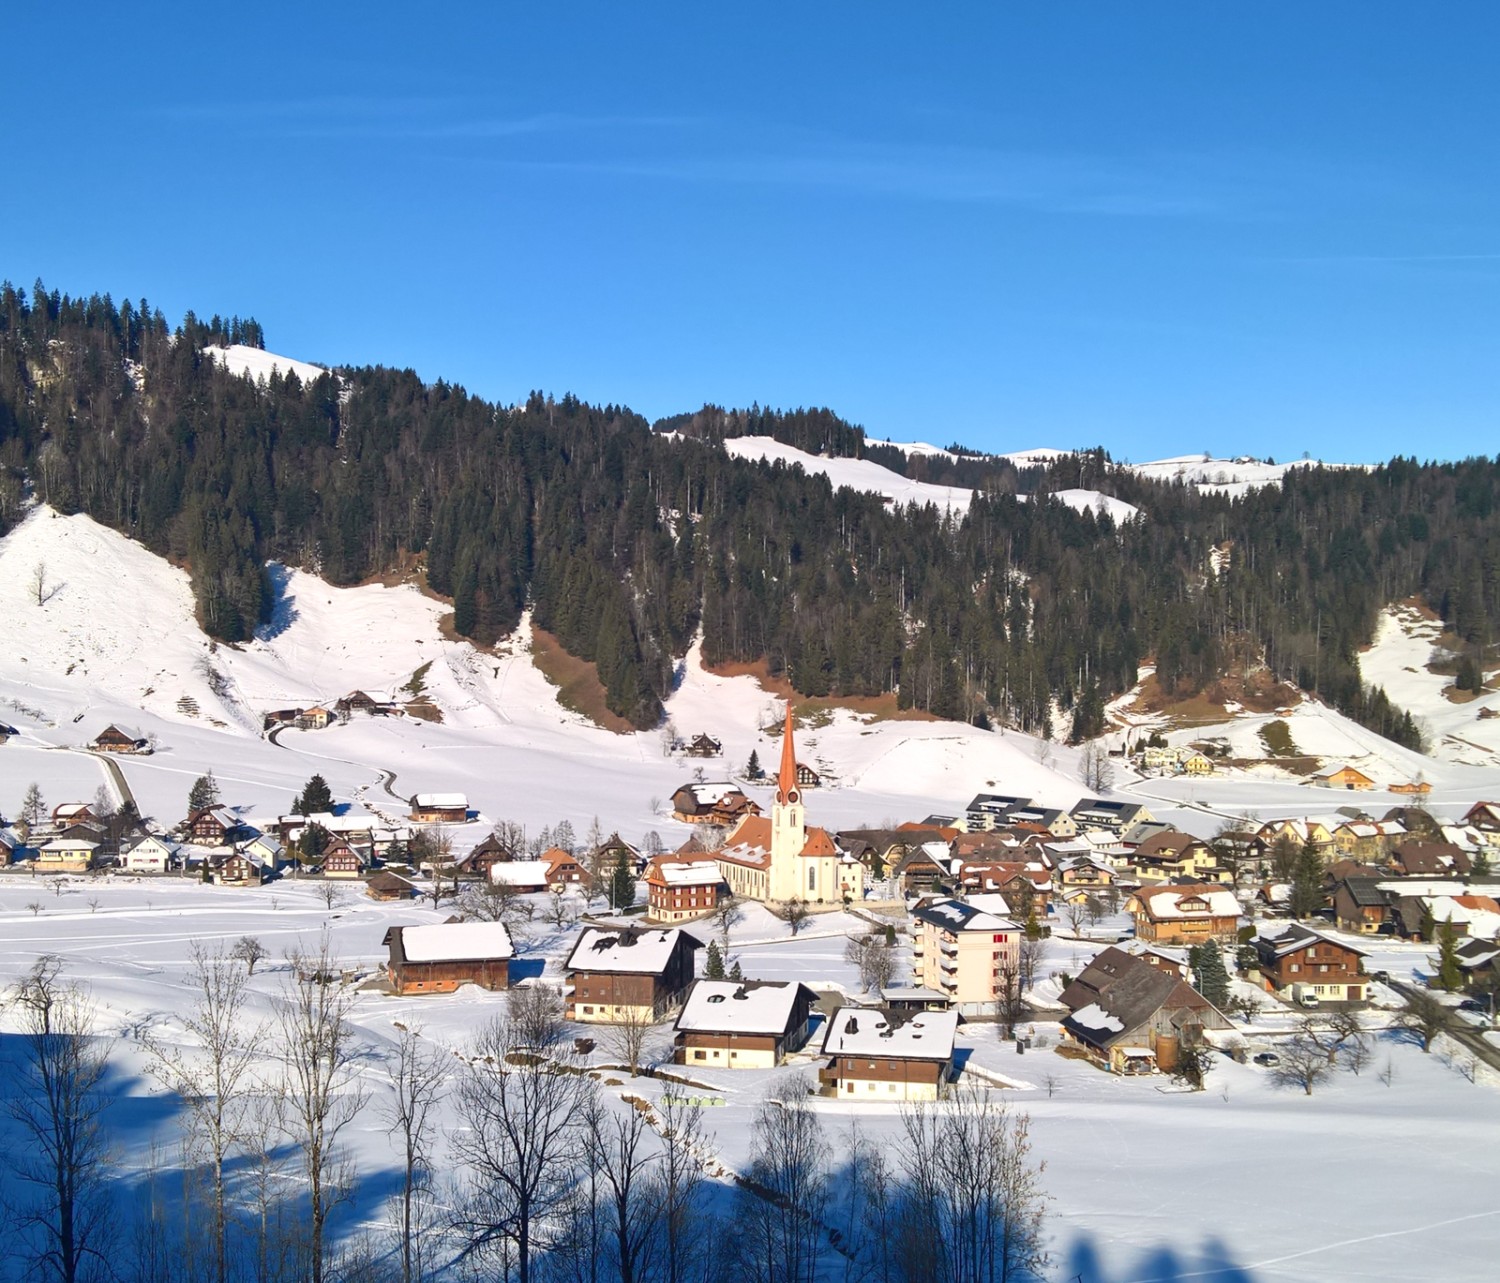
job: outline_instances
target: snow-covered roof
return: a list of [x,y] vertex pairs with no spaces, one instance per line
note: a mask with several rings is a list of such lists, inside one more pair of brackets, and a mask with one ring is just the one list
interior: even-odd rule
[[449,809],[467,808],[467,798],[465,794],[456,792],[436,792],[432,793],[417,793],[413,799],[413,805],[420,808]]
[[1121,1020],[1105,1011],[1096,1003],[1091,1003],[1072,1013],[1071,1019],[1076,1024],[1088,1029],[1108,1033],[1122,1033],[1126,1026]]
[[696,982],[690,992],[675,1026],[678,1030],[759,1034],[780,1034],[787,1030],[799,996],[806,991],[809,1002],[812,995],[798,982],[743,982],[700,979]]
[[1015,922],[992,911],[991,907],[998,901],[998,908],[1005,908],[1003,896],[975,896],[967,902],[950,899],[939,900],[920,906],[913,911],[913,917],[949,931],[1003,932],[1020,930]]
[[542,860],[527,860],[525,861],[499,861],[490,866],[490,874],[492,882],[503,885],[514,886],[544,886],[548,881],[550,866],[549,862]]
[[727,796],[741,794],[742,790],[730,781],[714,781],[712,782],[696,782],[686,786],[700,806],[711,806],[721,801]]
[[946,1061],[952,1057],[958,1015],[950,1011],[921,1011],[905,1019],[878,1008],[844,1007],[838,1010],[829,1022],[823,1045],[824,1054]]
[[1159,919],[1200,916],[1205,910],[1196,908],[1183,909],[1183,902],[1190,900],[1204,902],[1207,913],[1215,917],[1237,917],[1241,912],[1239,903],[1231,890],[1200,885],[1169,886],[1143,888],[1135,893],[1137,899],[1145,906],[1152,917]]
[[55,852],[59,853],[74,852],[91,852],[97,849],[100,844],[76,839],[59,839],[48,842],[40,848],[44,852]]
[[569,970],[626,974],[659,974],[664,970],[683,935],[680,929],[648,930],[589,928],[583,932],[565,964]]
[[401,935],[401,946],[406,959],[413,962],[460,961],[509,958],[515,953],[506,925],[496,922],[460,922],[403,927]]
[[674,886],[715,886],[724,880],[716,861],[658,861],[656,867],[662,882]]

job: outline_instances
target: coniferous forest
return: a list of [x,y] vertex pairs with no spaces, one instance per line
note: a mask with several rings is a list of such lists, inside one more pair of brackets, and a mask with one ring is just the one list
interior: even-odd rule
[[[346,367],[304,384],[292,374],[256,384],[201,355],[204,345],[266,342],[255,320],[185,317],[175,328],[149,303],[63,296],[39,283],[30,291],[0,287],[0,534],[18,519],[28,494],[65,512],[83,512],[189,569],[204,630],[230,644],[248,638],[272,606],[267,561],[300,566],[342,585],[420,563],[432,590],[452,600],[456,631],[484,645],[512,631],[525,608],[573,654],[596,663],[612,709],[642,728],[659,720],[675,663],[701,627],[707,662],[763,660],[806,695],[898,695],[900,703],[945,717],[1043,730],[1053,699],[1070,712],[1076,738],[1102,730],[1104,702],[1135,684],[1139,662],[1153,656],[1165,689],[1191,695],[1254,655],[1272,671],[1395,740],[1415,746],[1420,736],[1410,716],[1361,681],[1357,660],[1384,604],[1420,593],[1465,642],[1484,645],[1500,609],[1500,459],[1292,470],[1283,483],[1234,498],[1138,477],[1094,449],[1021,470],[1004,458],[915,456],[875,442],[828,410],[704,409],[653,424],[626,408],[533,393],[524,405],[496,406],[444,381],[426,385],[410,370]],[[766,435],[808,451],[867,458],[918,479],[975,489],[974,505],[960,518],[831,487],[825,477],[729,457],[720,442],[736,435]],[[1121,525],[1048,497],[1072,486],[1100,490],[1140,507],[1142,516]],[[961,437],[965,424],[923,423],[920,434]],[[1222,574],[1209,568],[1213,548],[1229,549]]]

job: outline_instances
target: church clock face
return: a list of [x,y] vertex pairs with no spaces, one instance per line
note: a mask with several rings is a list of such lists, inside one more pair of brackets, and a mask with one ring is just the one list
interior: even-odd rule
[[796,789],[790,789],[787,794],[787,800],[788,804],[797,804],[800,800],[800,791]]

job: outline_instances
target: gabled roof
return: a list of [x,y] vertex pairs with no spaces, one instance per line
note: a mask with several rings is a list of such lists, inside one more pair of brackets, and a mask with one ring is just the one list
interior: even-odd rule
[[409,962],[473,961],[510,959],[515,952],[508,930],[502,922],[451,922],[446,923],[391,928],[386,938],[397,937],[401,955]]
[[812,990],[797,982],[737,981],[700,979],[694,983],[675,1025],[680,1031],[778,1035],[790,1032],[800,999],[804,1011],[817,999]]
[[[1143,887],[1134,892],[1133,897],[1147,917],[1156,920],[1174,920],[1206,914],[1215,917],[1239,917],[1240,906],[1232,891],[1225,888],[1204,884],[1168,884],[1156,887]],[[1205,907],[1200,909],[1184,903],[1202,901]]]
[[1299,923],[1289,923],[1277,935],[1258,935],[1253,944],[1262,961],[1269,963],[1319,944],[1335,945],[1359,956],[1367,956],[1365,952],[1343,942],[1334,940]]
[[700,947],[697,940],[676,928],[659,930],[588,928],[581,934],[565,964],[568,970],[595,973],[661,975],[677,949],[684,944],[689,948]]
[[829,1021],[822,1048],[824,1054],[877,1058],[914,1059],[944,1062],[952,1058],[958,1015],[951,1011],[919,1011],[908,1016],[881,1008],[841,1007]]
[[432,792],[430,793],[416,793],[411,800],[411,806],[420,809],[467,809],[468,804],[466,795],[458,792]]
[[1388,893],[1382,890],[1376,877],[1346,877],[1340,884],[1357,907],[1377,907],[1389,905],[1390,900]]

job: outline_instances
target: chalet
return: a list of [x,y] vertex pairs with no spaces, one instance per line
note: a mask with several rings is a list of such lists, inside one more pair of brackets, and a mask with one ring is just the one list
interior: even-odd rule
[[1408,841],[1395,846],[1391,852],[1390,861],[1392,870],[1397,876],[1415,878],[1442,878],[1467,875],[1471,867],[1470,857],[1462,848],[1450,842],[1426,841]]
[[1135,876],[1144,880],[1186,877],[1201,880],[1219,880],[1219,871],[1213,851],[1208,843],[1178,830],[1168,829],[1154,834],[1136,846],[1130,857],[1130,867]]
[[931,842],[915,846],[902,855],[889,870],[889,876],[898,883],[902,893],[907,896],[932,893],[951,878],[951,865],[948,844],[940,842]]
[[1482,801],[1474,804],[1465,814],[1462,821],[1465,825],[1489,832],[1500,832],[1500,803],[1494,802]]
[[243,851],[238,849],[212,860],[210,867],[212,879],[216,884],[236,886],[259,885],[266,879],[267,871],[261,861]]
[[294,724],[297,729],[306,730],[316,730],[325,729],[334,719],[334,713],[324,706],[315,706],[301,711],[296,718]]
[[1433,787],[1428,781],[1420,780],[1398,783],[1390,785],[1387,791],[1392,793],[1425,796],[1431,793]]
[[557,846],[543,852],[541,858],[546,867],[546,884],[548,889],[556,892],[572,890],[586,893],[592,882],[590,874],[569,850]]
[[367,867],[367,862],[361,851],[346,840],[335,838],[325,848],[321,857],[321,868],[324,877],[347,880],[357,879],[363,876]]
[[1464,977],[1465,987],[1476,992],[1488,992],[1491,996],[1491,1016],[1495,1012],[1494,997],[1500,977],[1500,941],[1488,941],[1477,939],[1468,939],[1459,943],[1456,950],[1458,965]]
[[242,848],[246,853],[259,862],[269,871],[277,871],[287,862],[286,848],[270,834],[258,834],[242,843]]
[[295,725],[304,710],[297,708],[268,711],[263,716],[263,730],[268,732],[282,727]]
[[78,823],[98,823],[98,818],[95,814],[90,803],[78,802],[60,803],[52,809],[51,818],[53,823],[59,830]]
[[1392,908],[1391,897],[1380,887],[1378,879],[1370,877],[1345,877],[1335,884],[1332,897],[1336,924],[1342,930],[1364,934],[1377,934],[1391,920]]
[[722,752],[722,746],[721,742],[704,733],[700,733],[689,744],[685,751],[687,756],[698,758],[710,758],[720,756]]
[[0,867],[4,867],[9,865],[20,858],[24,848],[24,844],[19,836],[12,830],[0,826]]
[[1319,1000],[1333,1002],[1361,1002],[1366,996],[1368,980],[1362,969],[1363,952],[1296,923],[1285,925],[1277,935],[1258,935],[1252,943],[1257,957],[1256,965],[1249,978],[1262,984],[1267,991],[1283,998],[1291,998],[1294,984],[1309,985]]
[[1488,940],[1500,938],[1500,902],[1491,896],[1478,894],[1437,894],[1426,898],[1429,917],[1434,924],[1450,924],[1458,938],[1474,938]]
[[494,991],[505,990],[509,983],[509,965],[515,951],[506,926],[497,922],[451,922],[439,924],[389,927],[382,942],[388,949],[387,976],[396,994],[451,993],[466,983]]
[[977,895],[965,901],[942,899],[922,902],[911,912],[916,936],[913,947],[913,973],[921,986],[944,994],[965,1014],[979,1014],[991,1007],[1003,987],[1018,976],[1022,927],[1008,917],[1008,903],[1000,896]]
[[1146,964],[1163,972],[1185,980],[1190,979],[1185,951],[1173,951],[1144,944],[1138,941],[1130,941],[1121,946],[1127,953]]
[[483,839],[458,861],[461,871],[466,875],[486,880],[490,875],[490,871],[495,864],[508,862],[517,859],[517,852],[493,832]]
[[1203,777],[1213,775],[1216,769],[1214,762],[1201,751],[1191,750],[1179,757],[1178,770],[1183,774],[1195,777]]
[[655,1022],[680,1005],[694,975],[694,952],[701,944],[679,929],[589,928],[582,933],[565,963],[567,974],[567,1018],[578,1021],[611,1023],[642,1018]]
[[954,1042],[958,1018],[956,1012],[935,1010],[901,1011],[880,1008],[842,1007],[829,1020],[821,1049],[827,1059],[818,1074],[823,1090],[837,1098],[897,1102],[939,1099],[953,1073]]
[[1332,833],[1334,847],[1343,857],[1364,861],[1384,860],[1398,843],[1407,838],[1406,828],[1397,821],[1380,821],[1359,819],[1348,821],[1336,827]]
[[1013,860],[982,863],[973,861],[962,861],[957,872],[957,881],[971,900],[977,895],[1001,895],[1010,903],[1015,914],[1021,918],[1046,917],[1051,908],[1053,885],[1050,872],[1039,864]]
[[467,823],[469,806],[467,798],[463,793],[416,793],[410,800],[410,820],[419,823]]
[[1241,908],[1233,893],[1227,889],[1200,883],[1143,887],[1134,892],[1124,908],[1134,916],[1137,938],[1157,943],[1176,944],[1198,943],[1211,939],[1232,940],[1236,935]]
[[593,851],[592,862],[593,867],[602,870],[614,870],[623,856],[626,866],[638,874],[643,872],[646,861],[639,850],[621,838],[618,832],[614,832]]
[[841,849],[860,861],[874,877],[884,878],[910,853],[933,843],[940,844],[946,857],[951,839],[939,828],[923,826],[901,826],[895,829],[860,829],[838,831],[836,840]]
[[796,779],[798,786],[804,789],[821,787],[821,775],[811,767],[799,761],[796,766]]
[[95,751],[126,754],[143,753],[149,751],[149,740],[132,730],[123,729],[117,725],[111,724],[98,734],[91,743]]
[[1080,831],[1099,831],[1120,834],[1138,822],[1154,822],[1154,817],[1144,805],[1137,803],[1109,801],[1096,798],[1084,798],[1071,809],[1070,814]]
[[1058,864],[1056,872],[1058,880],[1065,886],[1079,886],[1089,888],[1103,888],[1113,885],[1116,879],[1115,872],[1107,863],[1092,856],[1079,856],[1066,859]]
[[761,808],[747,797],[735,784],[726,781],[685,784],[672,794],[673,818],[684,823],[730,826],[746,815],[760,815]]
[[[1401,806],[1392,808],[1381,818],[1386,821],[1394,821],[1400,823],[1413,838],[1429,838],[1436,839],[1440,837],[1440,825],[1430,812],[1419,806]],[[1467,816],[1462,819],[1461,823],[1483,829],[1484,824],[1477,824]],[[1472,807],[1470,814],[1474,813]]]
[[1136,1074],[1177,1068],[1182,1049],[1200,1046],[1206,1030],[1230,1029],[1230,1021],[1170,968],[1153,964],[1113,946],[1100,953],[1063,992],[1059,1000],[1070,1013],[1061,1024],[1072,1043],[1085,1051],[1094,1062],[1118,1074]]
[[135,873],[163,873],[180,863],[180,845],[167,838],[155,835],[146,835],[121,848],[120,865],[124,870]]
[[1333,846],[1332,833],[1325,824],[1317,820],[1288,819],[1273,821],[1263,824],[1256,834],[1268,850],[1284,839],[1298,849],[1310,844],[1320,851],[1326,851]]
[[1312,782],[1323,787],[1362,791],[1375,789],[1375,783],[1371,778],[1352,766],[1344,764],[1312,775]]
[[97,859],[100,843],[79,838],[58,838],[46,843],[39,848],[35,866],[39,871],[52,872],[86,872],[93,867]]
[[371,899],[380,902],[393,902],[415,899],[423,894],[423,889],[410,879],[383,869],[371,876],[366,883],[366,895]]
[[383,711],[385,707],[368,694],[360,690],[354,690],[335,702],[335,711],[340,715],[350,715],[356,713],[374,715]]
[[1026,827],[1032,830],[1048,833],[1055,837],[1066,839],[1076,836],[1078,829],[1077,822],[1070,813],[1059,808],[1027,805],[1012,808],[1006,818],[1006,827]]
[[182,824],[181,831],[184,839],[196,845],[211,847],[227,846],[246,833],[245,825],[233,812],[223,807],[204,807],[193,811]]
[[648,862],[645,879],[648,891],[647,919],[653,922],[673,924],[701,917],[715,909],[728,890],[717,862],[712,858],[684,859],[669,855],[661,855]]
[[807,986],[796,982],[734,981],[699,979],[693,985],[675,1022],[674,1061],[679,1064],[734,1069],[761,1069],[777,1067],[789,1053],[799,1050],[808,1038],[810,1013],[817,996]]

